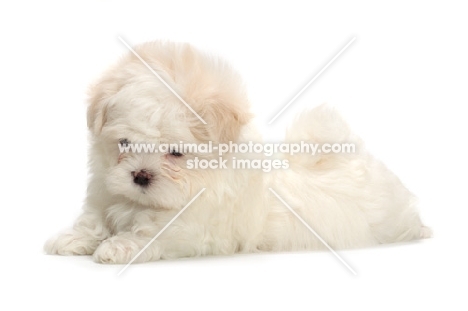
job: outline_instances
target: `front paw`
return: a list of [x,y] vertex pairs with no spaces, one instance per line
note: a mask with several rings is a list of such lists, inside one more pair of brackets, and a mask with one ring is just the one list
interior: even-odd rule
[[[130,262],[135,256],[137,256],[141,249],[147,244],[143,241],[119,236],[115,236],[102,242],[101,244],[94,253],[93,258],[95,262],[107,264],[126,264]],[[151,255],[150,257],[147,248],[143,253],[138,256],[134,261],[136,263],[149,261],[153,259]]]
[[93,238],[88,236],[83,235],[77,232],[69,232],[63,233],[48,240],[44,245],[44,249],[47,254],[68,255],[91,255],[95,250],[98,246],[100,242]]

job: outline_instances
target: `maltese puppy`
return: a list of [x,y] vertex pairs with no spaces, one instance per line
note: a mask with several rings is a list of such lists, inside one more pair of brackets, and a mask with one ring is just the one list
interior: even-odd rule
[[[285,143],[305,142],[318,145],[342,143],[354,143],[355,153],[275,153],[276,168],[267,171],[250,167],[233,168],[237,160],[253,161],[255,157],[265,161],[265,155],[228,150],[221,157],[228,163],[211,169],[192,165],[201,159],[213,163],[221,159],[217,152],[189,151],[174,147],[163,152],[123,152],[122,148],[134,143],[152,143],[158,146],[185,143],[221,145],[262,141],[253,124],[248,99],[239,75],[223,60],[203,53],[189,45],[164,42],[152,42],[135,47],[135,52],[150,66],[151,70],[131,52],[106,72],[91,89],[87,117],[90,134],[90,179],[83,211],[72,228],[47,241],[44,248],[48,254],[71,255],[93,255],[95,262],[124,264],[182,257],[227,254],[242,252],[316,250],[329,246],[337,249],[361,247],[430,237],[431,231],[420,222],[415,198],[385,166],[366,152],[359,137],[355,136],[333,108],[322,106],[301,114],[287,132]],[[308,224],[317,234],[312,234],[302,221]]]

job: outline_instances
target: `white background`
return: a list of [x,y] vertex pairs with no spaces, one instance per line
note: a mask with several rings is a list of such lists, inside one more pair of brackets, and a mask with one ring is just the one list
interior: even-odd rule
[[[460,3],[445,1],[437,6],[428,2],[393,1],[385,6],[375,2],[346,3],[328,1],[323,5],[287,1],[280,5],[266,2],[259,4],[166,1],[147,3],[130,1],[119,4],[101,1],[70,6],[36,2],[0,6],[1,151],[1,286],[0,310],[10,310],[30,307],[53,310],[149,310],[187,308],[199,310],[249,309],[316,310],[332,309],[393,310],[423,309],[466,310],[467,251],[467,148],[468,62],[467,9]],[[328,252],[245,255],[164,261],[132,266],[120,277],[116,277],[120,267],[94,264],[89,257],[72,258],[43,255],[42,246],[47,238],[71,224],[80,211],[86,188],[87,135],[85,112],[86,89],[99,73],[126,51],[118,36],[133,44],[156,39],[187,41],[203,49],[220,54],[231,61],[244,77],[260,124],[264,125],[354,36],[355,41],[271,127],[265,126],[269,140],[278,137],[297,111],[326,102],[337,107],[374,154],[385,162],[420,199],[420,209],[424,221],[434,229],[435,238],[421,242],[339,252],[358,273],[356,278]]]

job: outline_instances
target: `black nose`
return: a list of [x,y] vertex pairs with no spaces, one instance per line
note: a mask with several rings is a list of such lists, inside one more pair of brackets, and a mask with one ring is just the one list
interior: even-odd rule
[[135,183],[141,186],[145,186],[149,185],[153,176],[145,170],[141,170],[138,172],[132,171],[131,174],[132,175],[134,179],[133,178],[134,183]]

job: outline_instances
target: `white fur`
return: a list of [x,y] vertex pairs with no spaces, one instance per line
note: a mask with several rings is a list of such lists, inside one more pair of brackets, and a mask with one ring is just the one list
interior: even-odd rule
[[[141,262],[166,258],[224,254],[239,252],[312,250],[324,247],[314,236],[267,188],[272,188],[333,248],[351,248],[416,239],[430,236],[430,230],[423,226],[416,210],[414,197],[386,167],[367,153],[361,142],[332,108],[322,106],[301,114],[286,135],[287,142],[304,141],[319,143],[354,142],[358,147],[357,154],[296,155],[286,157],[291,168],[264,173],[260,170],[189,170],[184,167],[185,160],[193,158],[198,154],[187,154],[180,158],[167,154],[119,154],[118,143],[122,137],[135,142],[216,142],[260,140],[252,124],[248,101],[239,76],[222,60],[202,53],[187,44],[155,42],[139,46],[135,50],[207,121],[205,126],[133,55],[128,55],[107,72],[91,89],[88,117],[91,144],[90,165],[91,176],[84,210],[72,229],[49,240],[45,246],[46,253],[66,255],[92,255],[97,263],[127,263],[203,188],[207,189],[165,232],[158,237],[136,261]],[[149,170],[156,176],[154,182],[145,189],[133,182],[132,171]]]

